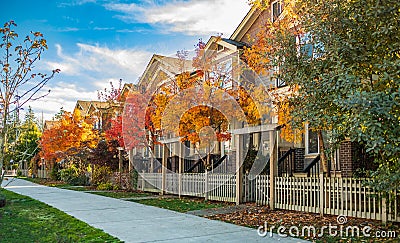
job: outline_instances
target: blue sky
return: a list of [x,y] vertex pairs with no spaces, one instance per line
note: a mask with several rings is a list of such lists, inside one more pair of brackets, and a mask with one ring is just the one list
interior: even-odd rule
[[41,100],[30,103],[36,113],[44,113],[45,119],[49,119],[62,107],[67,110],[72,110],[77,100],[97,100],[97,91],[109,86],[110,81],[115,82],[120,79],[126,82],[136,82],[154,53],[171,56],[175,54],[177,50],[192,50],[200,37],[206,42],[211,35],[223,33],[223,37],[229,37],[249,10],[246,0],[140,0],[132,1],[116,0],[112,1],[102,0],[14,0],[1,2],[1,24],[9,20],[14,20],[18,26],[16,30],[22,37],[30,31],[41,31],[48,42],[49,49],[43,56],[36,68],[41,71],[49,71],[57,68],[61,69],[61,73],[51,80],[46,90],[51,89],[51,93]]

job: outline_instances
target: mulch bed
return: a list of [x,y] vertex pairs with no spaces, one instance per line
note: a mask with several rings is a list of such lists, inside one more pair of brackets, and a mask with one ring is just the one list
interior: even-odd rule
[[[344,236],[340,237],[327,237],[325,235],[321,237],[302,237],[300,238],[321,242],[327,242],[327,238],[329,238],[329,242],[381,242],[386,241],[399,242],[400,228],[400,224],[396,223],[389,223],[385,226],[381,221],[347,217],[347,223],[340,225],[337,221],[339,216],[329,215],[325,215],[321,217],[319,214],[285,210],[270,210],[268,206],[259,206],[255,204],[247,204],[245,208],[229,213],[211,215],[205,216],[206,218],[228,222],[239,225],[256,228],[263,225],[267,222],[268,227],[273,226],[276,228],[283,226],[287,229],[285,233],[287,234],[290,227],[295,226],[301,230],[303,226],[314,226],[317,230],[317,235],[322,226],[337,226],[338,232],[342,225],[345,233],[347,226],[358,226],[360,229],[360,236],[363,236],[361,230],[367,226],[371,227],[371,236],[375,235],[375,231],[396,231],[397,238],[393,239],[386,238],[384,239],[380,239],[369,237],[363,237],[345,238]],[[326,235],[330,235],[328,229],[325,229]]]

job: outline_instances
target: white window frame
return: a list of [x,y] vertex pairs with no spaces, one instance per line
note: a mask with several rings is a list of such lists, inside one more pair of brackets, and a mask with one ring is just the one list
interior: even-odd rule
[[[278,19],[283,10],[282,7],[283,3],[282,5],[282,0],[276,0],[277,1],[273,1],[271,4],[271,21],[274,22]],[[279,11],[280,9],[278,16],[277,14],[275,19],[274,16],[275,18],[274,11],[274,4],[279,4],[278,6],[280,7]]]
[[233,61],[231,57],[227,59],[219,62],[216,66],[217,70],[209,72],[209,78],[215,81],[219,81],[223,84],[218,86],[223,89],[231,89],[233,86]]
[[320,53],[316,53],[316,49],[319,48],[324,49],[323,45],[320,43],[313,43],[313,37],[310,33],[306,33],[301,35],[296,36],[296,40],[297,52],[299,58],[302,53],[302,47],[306,46],[307,45],[311,45],[311,55],[308,55],[310,59],[316,59],[321,57],[323,55]]

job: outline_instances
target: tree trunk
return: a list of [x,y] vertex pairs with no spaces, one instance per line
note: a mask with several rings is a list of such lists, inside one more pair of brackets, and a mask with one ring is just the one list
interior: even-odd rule
[[318,134],[319,144],[320,158],[323,172],[326,173],[328,173],[328,163],[327,158],[325,152],[324,140],[323,139],[322,130],[318,130]]
[[[0,137],[0,171],[2,171],[3,166],[4,168],[5,151],[7,140],[7,135],[8,129],[7,125],[8,117],[8,102],[5,102],[5,104],[2,117],[2,125]],[[1,172],[0,179],[0,189],[4,178],[4,174],[2,173]]]

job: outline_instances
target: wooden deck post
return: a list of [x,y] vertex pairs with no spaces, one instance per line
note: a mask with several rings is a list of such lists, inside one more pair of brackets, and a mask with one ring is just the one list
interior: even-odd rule
[[243,160],[242,156],[243,150],[243,138],[239,134],[235,136],[236,142],[236,197],[235,201],[238,206],[241,202],[242,204],[243,196],[243,183],[242,185],[243,177]]
[[273,130],[269,132],[269,139],[270,145],[269,143],[270,151],[270,196],[269,205],[271,210],[275,210],[275,178],[277,174],[277,153],[276,132],[277,131]]
[[325,175],[324,173],[320,173],[320,182],[319,180],[320,186],[319,185],[320,189],[319,202],[319,207],[320,215],[323,216],[324,212],[324,205],[325,197],[324,190],[325,192],[324,188],[325,190],[324,183],[324,179]]
[[184,145],[180,142],[178,142],[179,144],[179,153],[178,164],[179,162],[178,169],[178,192],[179,198],[181,198],[182,190],[182,176],[184,155],[184,149],[185,149]]
[[169,153],[167,144],[164,144],[163,149],[162,166],[162,186],[161,195],[164,195],[166,191],[166,174],[167,164],[167,160]]
[[208,200],[209,192],[208,193],[209,189],[208,171],[206,166],[205,168],[205,173],[204,171],[205,177],[204,193],[205,201],[207,201]]
[[382,197],[381,201],[382,205],[381,205],[382,207],[381,216],[382,224],[383,222],[385,226],[386,225],[388,220],[387,203],[386,203],[387,201],[385,197]]
[[145,175],[145,171],[143,169],[142,172],[142,185],[141,185],[142,187],[142,191],[145,191],[145,177],[144,179]]

